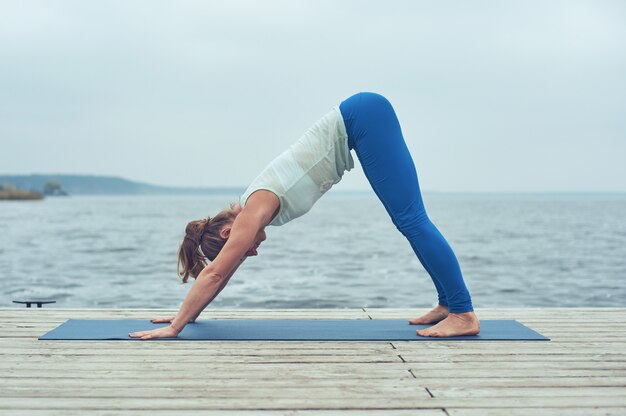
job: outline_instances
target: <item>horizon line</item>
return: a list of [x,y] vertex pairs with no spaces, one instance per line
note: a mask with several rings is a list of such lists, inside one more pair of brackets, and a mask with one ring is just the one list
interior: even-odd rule
[[[180,189],[215,190],[231,190],[240,189],[245,190],[249,185],[228,185],[224,186],[208,185],[165,185],[128,178],[123,176],[108,174],[84,173],[30,173],[26,174],[6,173],[0,173],[0,176],[83,176],[107,178],[115,178],[146,185],[165,188]],[[626,190],[523,190],[516,190],[512,191],[508,190],[434,190],[422,189],[423,193],[469,194],[626,194]],[[372,192],[372,188],[334,189],[330,189],[335,193],[341,193]]]

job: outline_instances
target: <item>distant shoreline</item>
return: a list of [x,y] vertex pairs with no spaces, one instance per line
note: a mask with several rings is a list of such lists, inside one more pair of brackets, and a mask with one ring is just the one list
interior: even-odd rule
[[23,200],[41,200],[45,197],[42,193],[18,190],[14,190],[12,191],[0,191],[0,200],[16,200],[14,201]]
[[[57,174],[34,174],[30,175],[0,175],[0,185],[4,183],[10,183],[18,189],[39,192],[43,190],[46,183],[52,181],[58,182],[67,193],[72,196],[94,196],[101,195],[105,196],[124,195],[209,195],[242,194],[248,186],[230,187],[179,187],[155,185],[113,176],[85,175]],[[422,190],[424,195],[438,196],[471,197],[517,197],[521,198],[532,197],[580,197],[584,196],[608,198],[626,198],[626,191],[598,191],[512,191],[436,191]],[[329,195],[374,194],[372,189],[343,189],[339,185],[329,191]]]
[[[449,201],[453,203],[465,200],[469,201],[476,200],[511,201],[550,201],[626,201],[626,193],[504,193],[486,193],[480,192],[472,193],[429,191],[423,191],[422,195],[426,202],[431,201]],[[151,198],[159,199],[178,198],[182,199],[197,198],[226,197],[232,202],[238,202],[240,196],[244,192],[214,190],[210,193],[153,193],[131,194],[75,194],[62,198],[52,197],[44,199],[56,200],[89,199],[93,198],[97,199]],[[331,190],[324,195],[322,199],[344,198],[369,199],[377,200],[376,194],[371,190]]]
[[217,187],[213,188],[189,187],[172,187],[149,184],[130,180],[124,178],[111,176],[85,175],[57,174],[34,174],[30,175],[0,175],[0,184],[7,183],[18,189],[28,190],[43,193],[46,183],[56,183],[68,194],[73,196],[86,195],[205,195],[229,193],[243,193],[245,187]]

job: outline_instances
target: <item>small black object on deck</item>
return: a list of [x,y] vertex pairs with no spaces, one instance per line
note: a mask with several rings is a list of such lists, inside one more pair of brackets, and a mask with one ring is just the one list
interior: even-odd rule
[[38,308],[41,308],[43,304],[55,303],[57,302],[53,300],[51,301],[32,300],[24,301],[19,301],[13,300],[13,303],[23,304],[27,304],[26,305],[27,308],[31,308],[31,304],[36,303]]

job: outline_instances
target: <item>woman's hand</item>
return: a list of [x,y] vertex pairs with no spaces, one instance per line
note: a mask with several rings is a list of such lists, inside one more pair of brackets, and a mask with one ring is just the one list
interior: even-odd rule
[[128,334],[132,338],[141,338],[141,340],[144,340],[156,338],[163,338],[178,337],[179,331],[171,326],[169,326],[152,330],[144,331],[140,331]]
[[175,318],[175,316],[171,316],[173,317],[159,317],[151,319],[151,322],[154,323],[171,323]]
[[[154,323],[172,323],[172,322],[176,317],[174,316],[172,317],[159,317],[151,319],[151,322]],[[191,323],[195,322],[195,319],[191,320],[187,323]]]

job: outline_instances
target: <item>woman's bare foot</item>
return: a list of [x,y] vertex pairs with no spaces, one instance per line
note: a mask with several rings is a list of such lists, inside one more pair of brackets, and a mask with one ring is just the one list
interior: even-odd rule
[[421,336],[438,337],[447,337],[467,335],[477,335],[480,331],[480,322],[473,311],[459,314],[451,313],[443,320],[437,324],[426,329],[416,331],[417,334]]
[[436,307],[427,313],[417,318],[412,318],[414,319],[409,320],[409,324],[433,324],[441,321],[445,319],[448,315],[449,311],[448,307],[440,305],[437,305]]

